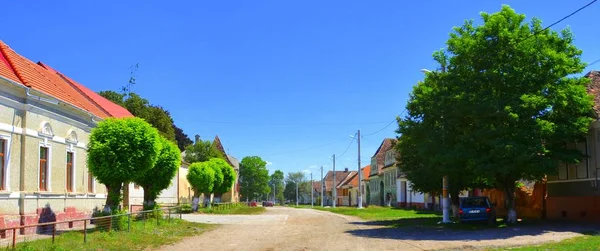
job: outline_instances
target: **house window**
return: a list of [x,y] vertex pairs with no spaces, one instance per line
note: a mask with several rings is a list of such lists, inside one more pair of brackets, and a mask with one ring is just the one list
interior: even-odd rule
[[91,172],[90,173],[88,168],[88,193],[94,193],[94,180],[93,176]]
[[588,153],[587,139],[583,142],[577,142],[576,147],[577,145],[577,150],[578,150],[586,156],[582,159],[580,161],[576,166],[576,173],[577,179],[583,179],[588,178],[588,160],[589,158],[587,157]]
[[48,187],[48,157],[48,152],[49,152],[47,147],[40,147],[39,168],[39,190],[42,191],[47,191]]
[[568,178],[568,164],[566,163],[564,164],[559,166],[558,175],[558,179],[561,180],[567,180]]
[[5,190],[5,165],[6,147],[6,140],[2,139],[0,139],[0,190]]
[[73,153],[71,152],[67,152],[66,169],[66,186],[67,192],[73,192]]

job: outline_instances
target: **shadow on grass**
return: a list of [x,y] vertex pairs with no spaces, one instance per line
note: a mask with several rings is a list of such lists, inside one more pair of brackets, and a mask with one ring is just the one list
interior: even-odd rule
[[450,241],[471,241],[505,239],[520,236],[535,236],[550,232],[574,232],[592,235],[597,234],[600,230],[600,226],[588,224],[587,225],[561,222],[547,222],[536,220],[524,221],[517,224],[508,226],[499,220],[496,225],[489,225],[485,223],[461,223],[439,224],[441,217],[427,217],[425,218],[414,218],[359,222],[350,222],[352,224],[365,226],[358,229],[346,231],[346,232],[356,236],[370,238],[384,239],[407,240]]

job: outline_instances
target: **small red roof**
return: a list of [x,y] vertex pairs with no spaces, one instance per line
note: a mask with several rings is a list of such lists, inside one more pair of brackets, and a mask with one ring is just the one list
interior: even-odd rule
[[365,180],[369,180],[369,178],[371,167],[372,166],[368,165],[362,168],[362,179]]

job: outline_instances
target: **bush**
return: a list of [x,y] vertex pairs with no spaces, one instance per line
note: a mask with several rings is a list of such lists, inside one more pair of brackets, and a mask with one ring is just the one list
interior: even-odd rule
[[[111,212],[100,210],[96,208],[92,214],[92,218],[90,222],[91,224],[95,224],[97,229],[104,231],[117,230],[126,230],[128,226],[128,216],[126,215],[128,212],[124,210],[115,210]],[[93,219],[99,217],[103,217],[106,216],[114,216],[109,218]]]
[[178,213],[190,213],[192,212],[192,208],[191,204],[185,204],[181,205],[178,209]]
[[145,218],[154,218],[152,219],[158,218],[162,218],[164,213],[161,209],[160,211],[160,206],[157,204],[155,204],[151,206],[144,204],[143,209],[144,211],[148,211],[153,210],[150,212],[143,213],[145,214]]

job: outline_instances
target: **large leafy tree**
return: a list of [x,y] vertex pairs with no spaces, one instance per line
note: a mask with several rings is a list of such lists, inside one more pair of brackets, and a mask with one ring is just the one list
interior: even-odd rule
[[160,136],[160,143],[162,147],[155,164],[153,168],[148,170],[142,175],[136,178],[134,182],[142,187],[144,191],[144,205],[151,208],[155,205],[155,201],[161,191],[169,187],[173,178],[174,178],[181,163],[181,155],[176,145],[164,138]]
[[440,72],[428,73],[425,80],[414,86],[406,107],[407,115],[404,119],[398,119],[399,128],[396,132],[400,134],[395,148],[399,161],[399,168],[411,182],[412,189],[421,192],[434,194],[441,189],[443,176],[448,176],[449,184],[449,190],[454,214],[458,214],[459,194],[463,190],[475,187],[481,188],[485,187],[483,181],[474,175],[473,170],[469,169],[468,161],[474,156],[468,156],[469,152],[463,150],[468,147],[461,139],[468,131],[464,131],[463,128],[470,125],[470,121],[461,116],[462,110],[458,108],[453,96],[447,95],[454,91],[454,87],[448,84],[448,75],[445,71],[447,56],[441,51],[434,53],[434,59],[440,63]]
[[500,12],[490,14],[482,12],[483,25],[475,26],[472,20],[455,29],[446,44],[449,57],[447,70],[443,73],[446,96],[451,98],[445,100],[444,106],[460,112],[460,117],[465,123],[461,124],[457,140],[461,143],[454,151],[462,154],[468,167],[476,177],[505,192],[505,205],[508,210],[507,222],[516,223],[515,198],[515,184],[518,179],[539,180],[546,174],[554,174],[560,162],[576,163],[583,157],[582,153],[565,147],[565,143],[581,140],[588,132],[591,119],[592,98],[586,92],[587,79],[576,75],[584,70],[585,64],[580,60],[581,51],[572,44],[573,36],[568,29],[557,32],[543,28],[539,19],[534,18],[530,24],[524,23],[525,16],[518,14],[508,6],[503,6]]
[[266,165],[267,163],[258,156],[248,156],[244,157],[240,163],[240,173],[239,177],[240,187],[240,192],[243,198],[249,200],[254,199],[266,194],[270,191],[269,185],[268,183],[270,178]]
[[273,191],[277,194],[274,195],[275,199],[281,202],[284,200],[284,174],[281,170],[277,170],[270,176],[269,187],[276,189]]
[[310,188],[307,184],[307,180],[306,176],[304,172],[292,172],[287,174],[285,181],[286,184],[284,192],[284,196],[289,200],[296,201],[296,185],[298,185],[298,196],[300,197],[301,194],[310,193]]
[[[194,197],[196,201],[202,193],[206,197],[210,195],[213,191],[215,183],[215,170],[208,161],[205,162],[197,162],[190,165],[188,169],[188,173],[186,177],[188,181],[192,187],[194,192]],[[197,209],[197,204],[193,206]]]
[[185,150],[185,155],[184,160],[189,163],[202,162],[208,161],[213,158],[219,158],[224,160],[225,158],[222,152],[218,150],[214,144],[209,140],[202,140],[198,138],[198,139],[193,145],[189,145]]
[[88,147],[88,166],[91,173],[98,181],[106,186],[108,194],[105,206],[106,210],[114,210],[121,200],[121,192],[122,184],[133,181],[141,176],[146,172],[154,167],[161,150],[161,145],[159,141],[160,136],[155,128],[140,118],[127,118],[119,119],[109,118],[99,123],[91,132]]
[[220,170],[218,171],[222,176],[222,181],[218,182],[218,186],[216,181],[213,191],[217,194],[222,194],[227,192],[231,190],[235,181],[235,171],[225,160],[218,158],[213,158],[209,160],[209,161],[214,168]]
[[182,129],[178,127],[173,123],[172,125],[174,130],[175,135],[175,139],[177,143],[177,145],[180,150],[180,151],[184,151],[186,147],[193,144],[194,143],[188,136],[188,135],[184,133],[183,129]]

